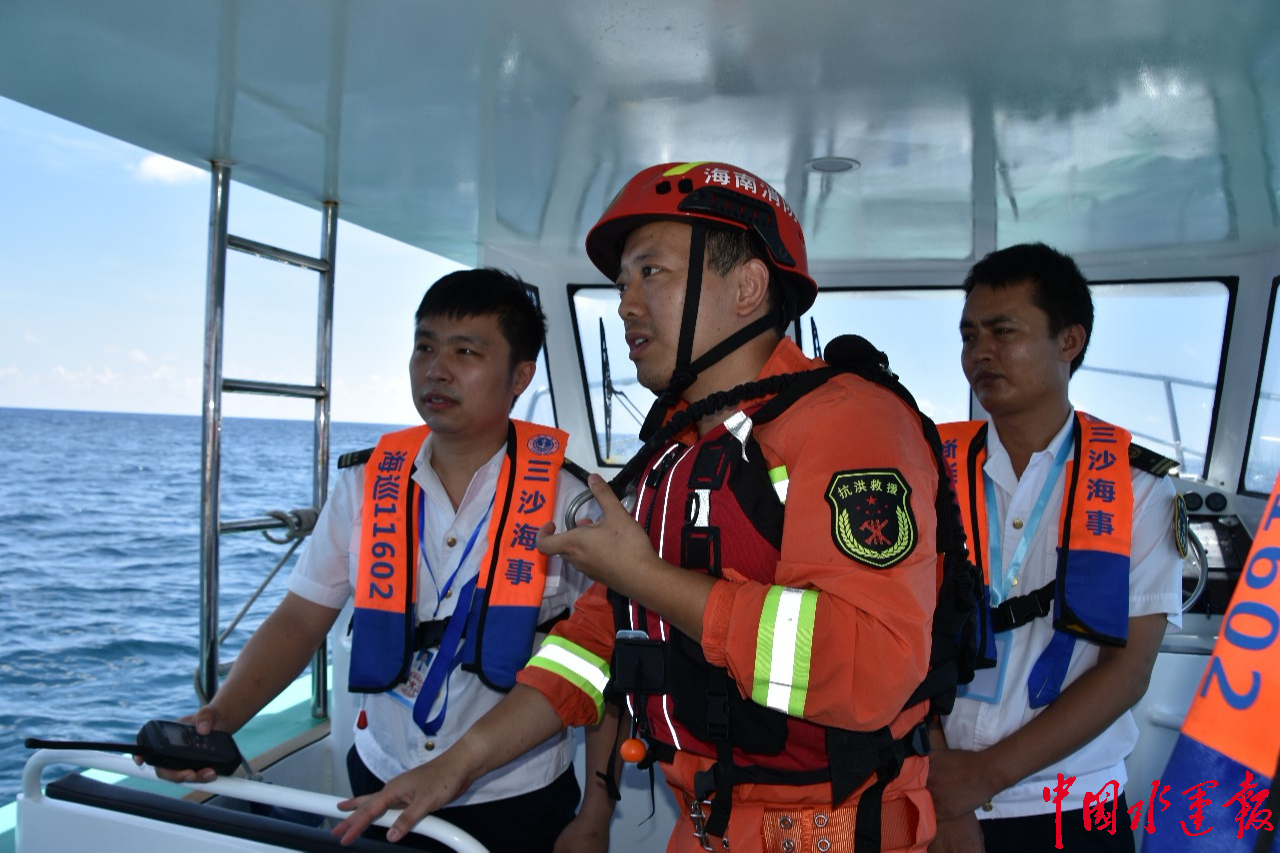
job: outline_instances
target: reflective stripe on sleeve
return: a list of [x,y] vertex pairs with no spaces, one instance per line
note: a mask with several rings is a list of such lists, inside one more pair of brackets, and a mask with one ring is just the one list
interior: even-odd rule
[[814,624],[818,591],[772,586],[766,595],[758,632],[752,698],[757,703],[799,717],[803,715],[808,688]]
[[785,505],[787,498],[789,479],[788,472],[786,466],[782,465],[768,470],[768,476],[777,496],[781,503]]
[[598,720],[603,716],[604,691],[611,677],[610,669],[607,662],[580,646],[562,637],[553,635],[546,638],[536,653],[529,661],[527,666],[541,668],[564,678],[586,693],[596,706]]

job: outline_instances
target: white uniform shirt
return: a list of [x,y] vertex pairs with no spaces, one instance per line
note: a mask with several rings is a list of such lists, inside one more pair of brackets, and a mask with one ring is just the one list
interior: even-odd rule
[[[1168,479],[1132,469],[1134,501],[1129,597],[1129,617],[1165,613],[1175,628],[1181,625],[1181,560],[1174,542],[1173,527],[1175,490]],[[1058,773],[1077,777],[1062,805],[1062,810],[1082,809],[1085,792],[1100,793],[1106,783],[1114,779],[1123,787],[1127,779],[1124,760],[1136,745],[1139,729],[1128,710],[1097,737],[1076,752],[1008,788],[993,799],[994,811],[977,810],[979,819],[1016,817],[1054,812],[1056,804],[1043,800],[1043,788],[1055,789]],[[1036,717],[1045,708],[1031,709],[1027,681],[1033,666],[1054,634],[1052,614],[1013,630],[1008,644],[1002,690],[999,704],[958,697],[953,712],[942,720],[949,747],[979,751],[1001,741]],[[1045,450],[1033,454],[1019,481],[993,423],[988,430],[985,472],[994,488],[1002,537],[1003,571],[1015,549],[1063,441],[1067,441],[1075,410]],[[1028,549],[1012,595],[1029,594],[1051,581],[1056,576],[1059,523],[1064,487],[1061,471]],[[1099,645],[1077,639],[1062,690],[1098,662]]]
[[[488,517],[506,448],[502,448],[476,472],[456,512],[430,462],[435,438],[429,434],[416,457],[414,479],[425,498],[424,547],[431,572],[419,553],[418,622],[442,619],[452,614],[460,588],[487,563]],[[506,694],[484,686],[477,676],[458,667],[447,680],[447,715],[441,730],[429,737],[412,721],[412,708],[387,694],[364,694],[368,727],[355,731],[355,746],[365,765],[384,782],[443,753]],[[343,470],[288,583],[290,592],[327,607],[342,608],[353,595],[359,563],[364,471],[363,465]],[[520,758],[480,778],[454,805],[467,805],[511,797],[545,787],[569,767],[573,757],[573,740],[563,731]],[[570,607],[592,581],[554,556],[550,558],[539,623]],[[562,469],[558,478],[554,518],[561,529],[566,505],[586,487]],[[438,597],[456,568],[476,527],[483,526],[469,555],[457,573],[447,597]],[[438,699],[431,716],[441,708]]]

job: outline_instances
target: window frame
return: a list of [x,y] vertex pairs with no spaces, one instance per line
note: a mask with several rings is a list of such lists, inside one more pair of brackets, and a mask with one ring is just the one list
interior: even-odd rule
[[[1238,300],[1239,276],[1203,276],[1089,279],[1089,284],[1096,303],[1098,294],[1094,288],[1118,285],[1171,285],[1205,283],[1217,283],[1225,288],[1227,298],[1222,336],[1217,352],[1218,362],[1204,455],[1203,471],[1207,473],[1210,469],[1221,418],[1222,396],[1236,304]],[[620,466],[605,461],[588,381],[584,346],[575,297],[578,292],[612,290],[615,286],[606,284],[570,284],[566,287],[579,365],[579,369],[596,460],[598,466],[615,468]],[[959,291],[963,298],[962,284],[887,284],[883,285],[846,285],[820,289],[820,294],[857,293],[861,294]],[[1260,370],[1244,450],[1244,463],[1240,467],[1240,492],[1247,494],[1258,494],[1243,488],[1263,376]],[[811,335],[811,326],[805,322],[815,318],[810,310],[791,323],[791,336],[804,350],[804,335]],[[1263,351],[1263,364],[1265,368],[1266,346],[1280,293],[1280,275],[1272,283],[1271,305]],[[971,390],[966,389],[968,418],[973,419],[975,402]],[[824,347],[837,334],[823,341]]]
[[[848,292],[865,293],[903,293],[931,291],[936,292],[956,291],[961,297],[962,304],[964,300],[963,286],[958,284],[864,285],[848,285],[819,289],[819,295]],[[808,335],[811,343],[812,337],[812,326],[805,327],[807,320],[812,319],[812,309],[796,321],[795,339],[803,352],[805,346],[799,335]],[[973,418],[973,392],[966,386],[966,412],[969,419]],[[951,331],[958,336],[959,315]],[[824,343],[824,348],[830,340],[840,335],[832,335]],[[871,339],[871,343],[879,348],[878,342]],[[908,385],[907,390],[914,392]],[[890,369],[894,366],[891,360]]]
[[[1118,285],[1172,285],[1206,283],[1217,283],[1225,287],[1227,299],[1222,337],[1218,351],[1218,364],[1204,452],[1203,472],[1209,472],[1220,421],[1222,394],[1239,286],[1239,276],[1204,275],[1200,276],[1127,278],[1100,278],[1087,280],[1096,306],[1098,299],[1097,289]],[[963,284],[911,284],[907,285],[850,285],[821,289],[820,294],[845,292],[872,293],[880,291],[907,293],[922,291],[963,291]],[[970,419],[975,417],[975,400],[970,389],[967,396],[967,414]],[[1273,301],[1280,300],[1280,275],[1274,280]],[[1251,416],[1249,438],[1251,442],[1253,420]],[[1246,466],[1241,465],[1242,484]],[[1254,404],[1256,409],[1259,397],[1255,394]],[[806,329],[796,334],[812,334]],[[1245,444],[1246,462],[1249,445]],[[800,322],[813,315],[807,314]],[[1259,389],[1262,378],[1259,374]],[[1268,315],[1268,323],[1273,318]]]
[[1263,335],[1258,374],[1254,386],[1250,411],[1236,489],[1238,494],[1254,496],[1265,499],[1269,497],[1270,492],[1251,489],[1247,487],[1248,472],[1254,437],[1263,390],[1263,384],[1266,372],[1268,353],[1276,312],[1280,305],[1280,275],[1275,275],[1272,280],[1265,325]]
[[596,419],[585,362],[585,348],[575,298],[580,291],[594,291],[617,290],[616,285],[598,283],[592,284],[579,284],[569,283],[566,288],[577,356],[587,416],[592,438],[592,445],[598,467],[619,468],[623,466],[605,460],[600,443],[600,432],[597,428]]
[[1239,276],[1205,275],[1153,278],[1088,279],[1088,283],[1096,305],[1096,296],[1092,289],[1096,286],[1119,285],[1164,285],[1214,282],[1223,285],[1227,293],[1227,299],[1221,344],[1218,354],[1218,366],[1206,442],[1203,471],[1196,479],[1204,480],[1211,468],[1215,443],[1220,422],[1222,396],[1233,326],[1239,282]]
[[[549,349],[545,340],[539,354],[544,362],[547,388],[552,410],[552,423],[548,425],[560,430],[560,419]],[[545,317],[541,295],[538,286],[523,281],[527,290],[538,307]],[[530,389],[526,389],[526,395]]]

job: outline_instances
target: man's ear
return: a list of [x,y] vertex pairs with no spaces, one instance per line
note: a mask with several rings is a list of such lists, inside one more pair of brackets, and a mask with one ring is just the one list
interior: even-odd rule
[[1060,357],[1063,363],[1070,364],[1086,346],[1087,340],[1087,334],[1082,324],[1073,324],[1064,328],[1059,336],[1061,346]]
[[740,317],[747,317],[767,308],[770,274],[768,266],[760,258],[751,258],[736,269],[737,277],[737,312]]
[[522,361],[517,363],[513,371],[513,404],[515,399],[527,389],[536,373],[536,362],[532,361]]

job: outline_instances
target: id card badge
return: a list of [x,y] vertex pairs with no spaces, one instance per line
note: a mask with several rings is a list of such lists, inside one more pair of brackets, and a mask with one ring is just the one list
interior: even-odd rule
[[994,634],[994,640],[996,655],[996,666],[977,670],[971,682],[965,685],[958,685],[957,695],[965,698],[987,703],[999,703],[1001,699],[1008,662],[1008,649],[1011,635],[1011,631]]
[[406,679],[394,688],[389,695],[411,709],[413,708],[435,654],[436,649],[423,649],[415,653],[411,663],[410,671]]

